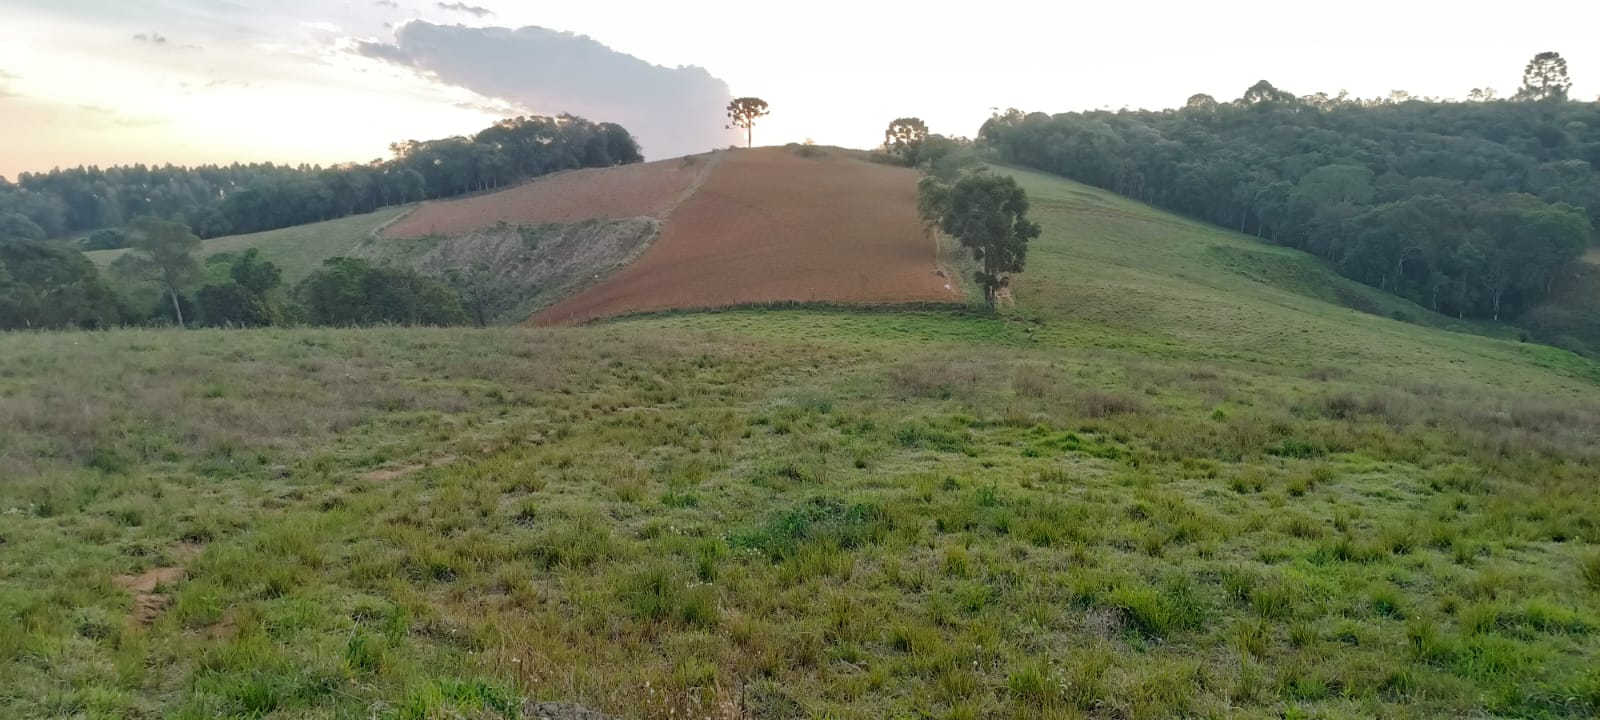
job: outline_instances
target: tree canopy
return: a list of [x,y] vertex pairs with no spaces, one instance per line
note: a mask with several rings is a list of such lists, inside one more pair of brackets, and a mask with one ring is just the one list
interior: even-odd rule
[[1024,270],[1028,242],[1040,236],[1041,228],[1026,217],[1029,205],[1027,195],[1012,177],[983,172],[967,173],[952,185],[946,185],[934,176],[927,176],[919,186],[921,196],[919,208],[925,220],[936,222],[940,229],[971,250],[980,267],[973,278],[984,290],[986,305],[992,309],[996,304],[998,291],[1009,284],[1009,275]]
[[81,328],[97,329],[115,326],[123,322],[126,314],[117,296],[103,280],[94,264],[74,248],[28,239],[7,239],[0,236],[0,330]]
[[727,113],[733,127],[747,129],[747,147],[753,146],[753,127],[758,119],[766,116],[770,113],[768,103],[760,98],[752,97],[743,97],[732,100],[727,107]]
[[87,167],[22,174],[14,185],[0,179],[0,238],[8,227],[38,228],[25,234],[52,237],[122,226],[138,216],[150,216],[186,224],[203,238],[263,231],[373,211],[380,207],[494,189],[561,170],[635,163],[644,160],[634,139],[622,126],[565,115],[557,117],[526,116],[504,120],[472,136],[392,143],[392,158],[330,167],[245,164],[194,167],[158,166]]
[[365,325],[384,324],[421,325],[459,325],[469,322],[458,295],[445,285],[406,269],[377,266],[360,259],[340,257],[327,260],[322,268],[301,281],[295,291],[311,323],[326,325]]
[[1542,52],[1535,56],[1525,69],[1523,85],[1515,97],[1519,100],[1533,101],[1566,100],[1571,87],[1566,60],[1559,53],[1553,52]]
[[[1101,111],[1052,115],[1014,111],[996,114],[981,129],[979,139],[1006,161],[1048,171],[1316,254],[1347,276],[1406,297],[1439,312],[1468,317],[1506,319],[1524,313],[1550,295],[1552,286],[1590,245],[1600,205],[1600,103],[1483,101],[1460,103],[1418,100],[1402,92],[1374,101],[1322,94],[1298,97],[1262,81],[1232,102],[1218,103],[1205,96],[1192,96],[1182,109],[1159,111]],[[1529,71],[1538,78],[1565,78],[1543,54]],[[1535,79],[1536,99],[1559,99],[1552,89],[1566,81]]]
[[925,121],[915,117],[897,118],[891,122],[885,132],[884,148],[889,154],[900,158],[909,164],[916,163],[918,151],[930,134]]
[[118,272],[130,278],[152,283],[168,296],[178,326],[183,326],[186,322],[180,295],[201,278],[201,267],[194,254],[201,248],[201,240],[185,225],[152,217],[141,217],[130,226],[131,251],[117,259],[113,266]]
[[203,286],[197,294],[201,323],[210,326],[241,327],[260,327],[278,324],[283,320],[283,311],[273,293],[282,283],[281,271],[276,265],[261,258],[259,249],[249,248],[242,253],[213,256],[206,262],[219,261],[228,265],[228,280]]

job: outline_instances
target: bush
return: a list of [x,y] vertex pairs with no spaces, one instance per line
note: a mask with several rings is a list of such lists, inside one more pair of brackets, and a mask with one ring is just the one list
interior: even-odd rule
[[407,269],[374,266],[361,259],[339,257],[326,260],[323,268],[304,279],[296,289],[309,321],[321,325],[354,326],[385,324],[444,326],[467,324],[469,319],[458,294],[447,287]]
[[126,234],[119,230],[113,229],[103,229],[94,232],[82,241],[82,250],[89,251],[119,249],[129,247],[129,240]]

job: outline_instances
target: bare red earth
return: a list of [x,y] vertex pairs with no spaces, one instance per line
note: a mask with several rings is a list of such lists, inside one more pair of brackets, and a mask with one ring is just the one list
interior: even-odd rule
[[514,224],[578,222],[598,218],[661,217],[670,210],[710,162],[706,155],[610,168],[577,170],[546,177],[505,191],[456,200],[427,203],[383,231],[383,235],[393,238],[412,238],[435,234],[461,235],[503,222]]
[[567,299],[531,319],[537,325],[567,324],[634,312],[782,301],[822,301],[860,303],[949,302],[959,298],[939,273],[937,244],[925,235],[916,210],[916,174],[912,170],[870,163],[836,153],[808,160],[776,147],[734,152],[713,167],[701,188],[673,212],[656,241],[640,258],[610,278]]

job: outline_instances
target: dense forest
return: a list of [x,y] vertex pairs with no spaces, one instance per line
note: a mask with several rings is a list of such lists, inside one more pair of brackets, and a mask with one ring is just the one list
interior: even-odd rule
[[[330,167],[241,164],[189,168],[172,166],[84,167],[21,175],[14,184],[0,177],[0,238],[52,238],[123,226],[136,217],[149,216],[185,223],[203,238],[263,231],[372,211],[380,207],[492,189],[561,170],[635,163],[643,160],[636,140],[621,126],[566,115],[559,117],[522,117],[504,120],[472,136],[391,144],[393,159]],[[101,234],[90,249],[118,246],[116,234]]]
[[1461,317],[1512,319],[1543,302],[1591,244],[1600,205],[1600,104],[1568,101],[1565,65],[1555,53],[1544,53],[1529,65],[1523,89],[1511,100],[1495,100],[1493,91],[1475,90],[1469,103],[1412,98],[1401,92],[1377,101],[1325,95],[1297,96],[1262,81],[1231,103],[1196,94],[1181,110],[1103,111],[1050,115],[1013,110],[994,116],[982,127],[979,138],[1006,161],[1047,171],[1319,255],[1348,277],[1401,295],[1434,310]]
[[[467,323],[462,290],[405,270],[379,267],[357,260],[337,258],[293,287],[284,287],[280,270],[253,251],[198,259],[202,237],[262,231],[366,212],[388,205],[492,189],[561,170],[642,162],[638,144],[622,126],[564,116],[507,119],[471,137],[393,144],[393,160],[328,168],[238,164],[229,166],[80,168],[22,175],[14,186],[0,179],[0,330],[109,327],[144,323],[241,327],[297,323],[340,325]],[[132,248],[102,274],[81,249]],[[92,230],[80,245],[52,239]]]

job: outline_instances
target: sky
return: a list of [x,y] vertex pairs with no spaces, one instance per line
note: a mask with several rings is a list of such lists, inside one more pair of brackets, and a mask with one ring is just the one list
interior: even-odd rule
[[1590,0],[1548,0],[1528,6],[1470,0],[1358,0],[1310,5],[1273,0],[1147,1],[1139,3],[1075,3],[1045,0],[986,0],[980,3],[821,0],[745,3],[693,0],[105,0],[0,0],[0,177],[83,164],[275,162],[328,164],[385,158],[390,142],[470,134],[506,116],[568,112],[624,125],[639,138],[648,159],[661,159],[731,144],[741,138],[724,127],[723,107],[730,97],[754,95],[769,101],[773,113],[755,127],[757,145],[805,141],[856,147],[877,145],[890,119],[918,115],[937,133],[971,136],[995,108],[1053,112],[1095,109],[1175,107],[1198,91],[1231,100],[1261,78],[1301,95],[1322,91],[1372,97],[1403,89],[1415,95],[1461,98],[1478,86],[1514,93],[1527,60],[1540,51],[1557,50],[1568,60],[1576,99],[1600,95],[1600,6]]

